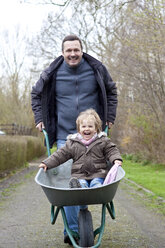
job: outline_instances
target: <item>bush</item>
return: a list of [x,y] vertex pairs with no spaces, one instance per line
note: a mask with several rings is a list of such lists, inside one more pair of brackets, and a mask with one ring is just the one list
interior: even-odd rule
[[122,153],[125,153],[134,154],[134,161],[137,162],[140,160],[146,160],[145,164],[147,164],[149,160],[150,161],[154,163],[159,163],[164,164],[165,158],[164,148],[165,140],[165,129],[163,120],[159,123],[154,118],[152,115],[141,115],[137,113],[131,115],[130,116],[129,114],[127,122],[122,132],[120,146],[121,146]]
[[45,154],[46,150],[46,148],[44,146],[44,141],[43,141],[40,139],[36,137],[29,136],[28,138],[27,136],[27,152],[26,157],[27,161],[29,161],[44,154]]
[[18,168],[26,164],[26,162],[31,160],[44,154],[45,154],[46,150],[44,146],[43,142],[40,138],[29,136],[0,136],[0,171],[4,171],[11,170]]

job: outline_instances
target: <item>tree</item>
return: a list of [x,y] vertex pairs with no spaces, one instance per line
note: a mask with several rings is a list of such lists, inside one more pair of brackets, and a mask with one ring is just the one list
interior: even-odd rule
[[[34,64],[44,67],[50,63],[53,59],[61,53],[61,42],[66,34],[73,33],[79,35],[83,42],[84,50],[102,61],[108,69],[113,79],[117,84],[119,96],[118,115],[112,134],[118,142],[120,141],[122,147],[128,152],[138,153],[142,151],[144,156],[159,159],[161,153],[165,154],[162,150],[162,145],[165,140],[164,120],[165,116],[165,84],[164,80],[165,76],[164,60],[165,47],[164,36],[165,38],[164,21],[165,6],[162,0],[145,0],[141,1],[133,0],[128,1],[102,0],[80,1],[76,0],[74,1],[68,1],[69,5],[59,13],[58,15],[51,12],[46,23],[44,23],[41,33],[36,40],[36,47],[33,40],[33,48],[35,48],[35,56],[39,62]],[[71,17],[66,17],[66,11],[68,7],[73,11]],[[36,70],[41,71],[41,67],[36,66]],[[159,138],[161,145],[156,142]],[[156,151],[160,149],[160,153]]]
[[1,36],[1,51],[0,51],[3,70],[1,74],[2,74],[0,82],[0,88],[1,100],[0,111],[2,114],[0,118],[0,123],[17,123],[21,125],[27,125],[31,126],[32,122],[32,116],[30,103],[30,90],[31,88],[30,75],[27,68],[29,62],[26,56],[26,51],[23,40],[25,39],[20,32],[18,28],[15,31],[14,35],[10,36],[8,32],[3,33],[3,36]]
[[128,109],[127,123],[123,138],[130,137],[129,142],[126,147],[127,150],[137,152],[143,151],[143,154],[147,155],[151,160],[155,158],[160,161],[160,154],[164,153],[162,146],[165,140],[165,130],[163,124],[165,120],[165,83],[163,79],[165,75],[164,62],[164,58],[165,44],[164,39],[165,35],[164,24],[164,19],[165,7],[162,1],[147,1],[139,2],[137,1],[132,4],[127,6],[121,13],[120,19],[122,24],[123,16],[125,17],[122,25],[116,30],[115,35],[120,44],[120,48],[118,51],[117,55],[119,59],[117,65],[118,70],[117,71],[119,76],[125,84],[124,87],[127,87],[129,95],[132,96],[133,102],[129,101],[130,106]]

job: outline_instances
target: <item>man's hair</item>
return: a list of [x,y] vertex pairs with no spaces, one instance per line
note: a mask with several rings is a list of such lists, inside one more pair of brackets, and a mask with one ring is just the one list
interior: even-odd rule
[[80,125],[85,118],[85,120],[92,119],[94,122],[97,133],[100,133],[102,130],[102,122],[99,116],[95,110],[91,108],[89,109],[87,109],[87,110],[80,113],[76,121],[76,124],[78,132],[80,131]]
[[69,41],[71,41],[78,40],[80,44],[81,48],[82,51],[83,49],[82,42],[79,37],[73,34],[74,35],[69,35],[64,38],[62,42],[62,52],[64,49],[64,42]]

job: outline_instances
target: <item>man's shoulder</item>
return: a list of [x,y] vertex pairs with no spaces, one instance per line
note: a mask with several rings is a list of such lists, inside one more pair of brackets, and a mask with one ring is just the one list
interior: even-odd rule
[[64,58],[61,54],[59,57],[55,58],[53,62],[43,71],[41,75],[43,79],[44,77],[44,79],[46,78],[59,67],[62,62],[63,62]]
[[54,67],[53,68],[57,66],[63,62],[64,58],[61,54],[60,56],[59,56],[53,60],[51,64],[50,64],[48,68]]
[[102,62],[90,55],[86,53],[83,53],[83,58],[93,67],[103,66]]

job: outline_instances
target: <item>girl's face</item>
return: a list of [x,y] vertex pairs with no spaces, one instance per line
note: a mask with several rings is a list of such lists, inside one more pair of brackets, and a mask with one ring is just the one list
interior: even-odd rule
[[83,138],[83,139],[87,140],[91,139],[96,132],[97,132],[95,126],[94,120],[92,119],[85,119],[87,120],[82,120],[80,124],[79,131],[81,135]]

